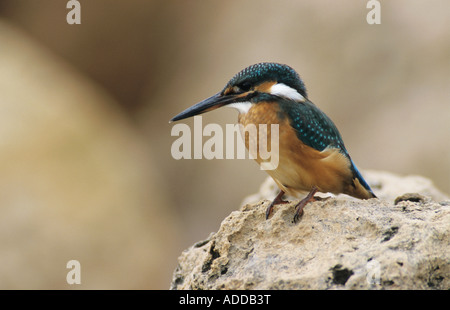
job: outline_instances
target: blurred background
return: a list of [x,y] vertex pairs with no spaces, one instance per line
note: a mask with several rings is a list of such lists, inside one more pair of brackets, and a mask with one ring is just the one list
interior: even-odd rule
[[[217,230],[224,217],[238,208],[245,197],[257,191],[266,176],[252,160],[173,160],[170,150],[172,142],[170,118],[187,107],[219,91],[233,75],[248,65],[263,61],[284,62],[296,69],[305,81],[310,99],[335,121],[354,160],[361,169],[386,170],[404,175],[417,174],[430,178],[440,190],[450,194],[450,2],[446,0],[402,0],[382,2],[380,26],[366,23],[367,0],[268,1],[251,0],[237,1],[142,1],[81,0],[81,25],[67,25],[67,0],[1,0],[0,7],[0,289],[123,289],[168,289],[180,252]],[[236,123],[237,113],[229,108],[205,114],[203,123]],[[80,260],[82,285],[74,287],[66,284],[66,263],[72,259]]]

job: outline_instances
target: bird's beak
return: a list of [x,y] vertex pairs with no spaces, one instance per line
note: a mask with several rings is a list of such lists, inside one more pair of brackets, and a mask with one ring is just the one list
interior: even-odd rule
[[171,119],[170,122],[181,120],[187,118],[207,112],[214,110],[228,104],[238,101],[241,97],[241,95],[237,95],[233,94],[225,95],[221,93],[218,93],[188,108]]

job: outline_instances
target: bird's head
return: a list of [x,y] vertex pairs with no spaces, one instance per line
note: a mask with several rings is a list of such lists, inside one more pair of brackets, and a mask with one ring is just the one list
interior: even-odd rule
[[237,73],[226,85],[222,91],[194,105],[172,118],[171,121],[175,121],[187,118],[213,110],[223,106],[229,106],[237,109],[242,113],[246,113],[252,105],[262,101],[275,100],[281,98],[294,101],[301,102],[306,100],[307,96],[305,85],[295,70],[288,66],[283,64],[273,63],[260,63],[250,66]]

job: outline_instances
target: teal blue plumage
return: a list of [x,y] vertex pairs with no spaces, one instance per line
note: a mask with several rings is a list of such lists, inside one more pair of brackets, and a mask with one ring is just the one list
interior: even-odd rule
[[370,187],[364,179],[354,163],[346,149],[342,138],[337,128],[331,119],[306,98],[304,102],[298,102],[285,99],[277,99],[281,110],[288,116],[291,125],[295,130],[298,138],[305,144],[319,151],[322,151],[327,148],[336,148],[349,159],[350,165],[349,169],[351,169],[354,178],[358,179],[362,186],[373,194],[373,193]]

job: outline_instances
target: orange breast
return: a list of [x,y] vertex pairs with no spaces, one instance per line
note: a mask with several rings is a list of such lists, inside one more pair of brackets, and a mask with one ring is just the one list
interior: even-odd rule
[[[266,170],[267,172],[284,192],[295,196],[306,191],[310,191],[313,186],[316,186],[321,192],[342,193],[347,186],[351,183],[352,174],[350,170],[350,163],[348,159],[336,149],[326,149],[321,152],[306,145],[298,138],[294,129],[290,126],[289,119],[282,113],[280,113],[278,104],[266,102],[253,105],[247,113],[239,115],[239,122],[244,126],[250,124],[254,124],[259,130],[259,124],[267,124],[267,131],[258,130],[258,139],[248,136],[243,138],[248,149],[252,142],[257,145],[257,150],[259,150],[259,142],[264,143],[268,143],[269,149],[272,147],[270,141],[271,134],[270,125],[277,124],[279,129],[279,155],[277,168],[273,170]],[[259,153],[255,160],[260,164],[263,162]],[[252,141],[249,139],[255,139],[258,141]]]

